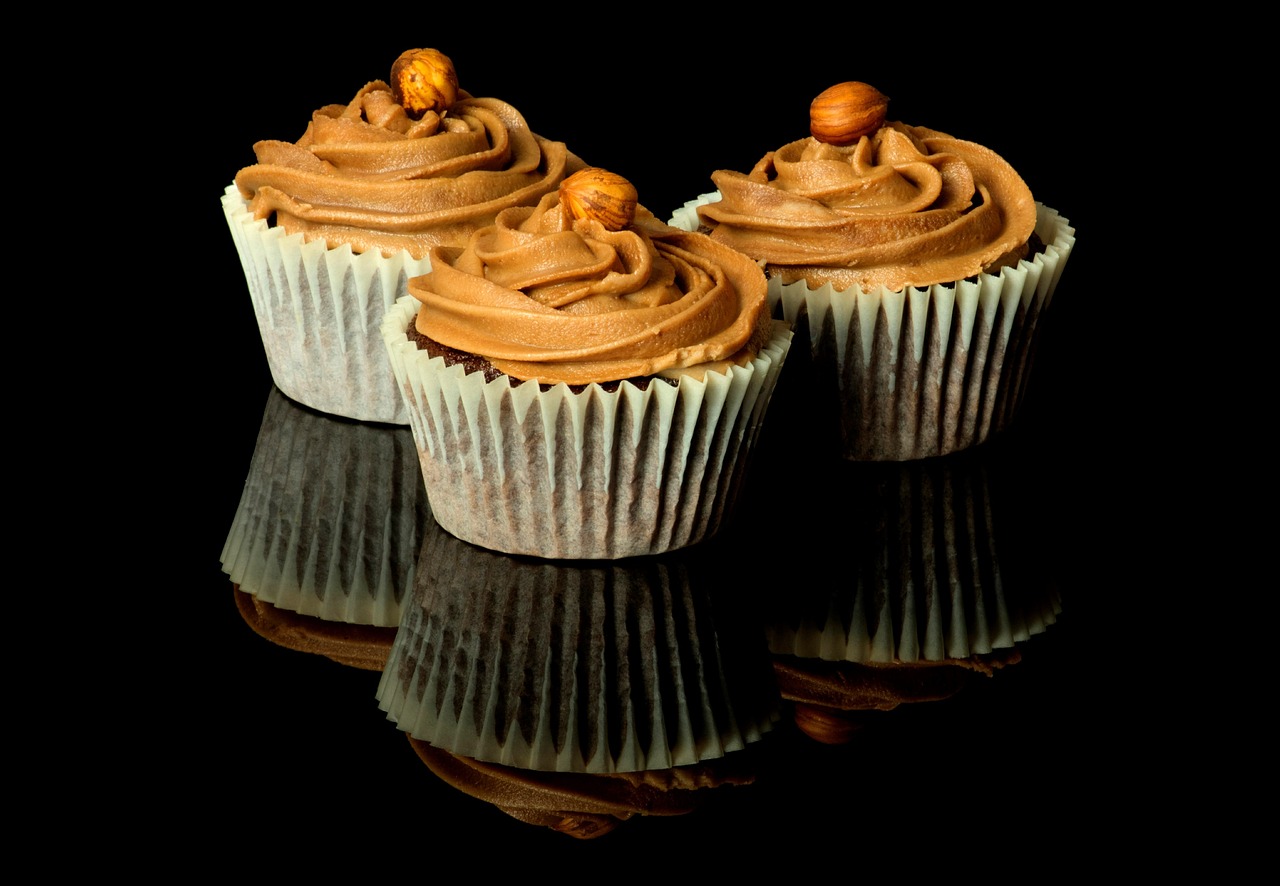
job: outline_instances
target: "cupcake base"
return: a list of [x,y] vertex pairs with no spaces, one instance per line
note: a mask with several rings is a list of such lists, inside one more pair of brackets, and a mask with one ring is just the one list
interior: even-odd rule
[[612,393],[592,384],[577,394],[561,383],[544,391],[531,382],[513,387],[505,377],[486,383],[483,376],[418,350],[405,333],[419,309],[415,299],[401,298],[384,320],[383,334],[407,407],[433,515],[442,527],[463,540],[506,553],[573,559],[611,559],[659,553],[691,545],[715,533],[735,498],[745,466],[791,341],[791,330],[777,322],[770,342],[747,366],[682,378],[678,385],[650,384],[644,391],[625,381]]
[[[843,458],[858,461],[903,461],[944,455],[978,445],[1010,424],[1026,393],[1039,326],[1075,242],[1073,227],[1055,211],[1038,203],[1036,233],[1046,245],[1044,251],[996,273],[920,289],[835,290],[830,284],[811,289],[803,280],[787,284],[772,275],[768,292],[773,313],[795,324],[807,317],[815,387],[823,405],[836,413]],[[696,231],[698,205],[718,199],[718,195],[704,195],[675,213],[672,225]]]
[[406,294],[408,278],[430,271],[428,259],[415,260],[404,251],[386,259],[379,253],[354,253],[348,245],[330,250],[323,241],[304,242],[301,234],[288,235],[261,219],[255,219],[234,184],[227,188],[221,202],[242,264],[271,373],[277,387],[291,399],[322,412],[365,421],[408,425],[404,404],[387,361],[380,333],[382,318],[397,298]]

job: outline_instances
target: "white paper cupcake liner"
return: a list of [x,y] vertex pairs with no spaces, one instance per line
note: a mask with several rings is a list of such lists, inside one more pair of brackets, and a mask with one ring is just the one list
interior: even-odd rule
[[391,627],[399,625],[401,603],[412,583],[424,531],[431,520],[410,430],[339,420],[305,410],[273,390],[269,398],[242,496],[221,555],[223,569],[240,589],[280,608],[334,622]]
[[[1041,314],[1047,307],[1075,242],[1074,229],[1055,211],[1038,203],[1037,232],[1046,245],[1043,252],[1010,268],[956,283],[894,292],[882,287],[866,293],[856,286],[839,292],[828,284],[812,290],[802,281],[785,285],[771,276],[768,295],[773,312],[793,323],[807,315],[814,369],[822,379],[834,377],[843,456],[848,459],[901,461],[942,455],[975,446],[1009,425],[1025,394]],[[698,230],[697,206],[720,199],[718,194],[707,194],[687,203],[672,216],[671,225],[687,230]]]
[[777,719],[778,701],[767,650],[757,621],[749,636],[730,629],[742,627],[723,600],[713,604],[707,585],[711,576],[688,569],[682,554],[588,565],[509,556],[474,547],[434,527],[424,544],[414,593],[407,604],[377,692],[379,706],[401,730],[438,748],[467,757],[531,770],[602,773],[663,769],[719,758],[761,738]]
[[418,308],[418,301],[406,296],[388,312],[382,331],[405,399],[434,516],[441,526],[460,538],[493,550],[555,558],[611,559],[658,553],[691,545],[715,533],[736,496],[743,471],[790,344],[791,331],[778,323],[770,342],[749,365],[682,379],[677,386],[655,381],[644,390],[625,382],[612,394],[592,384],[576,395],[563,383],[543,391],[533,382],[512,387],[505,377],[486,384],[481,373],[469,373],[417,349],[405,333]]
[[383,317],[397,298],[407,293],[407,279],[431,270],[428,259],[415,260],[405,251],[386,259],[379,253],[354,253],[348,245],[330,250],[323,241],[304,242],[301,234],[286,236],[283,230],[254,219],[234,183],[221,198],[224,212],[241,261],[272,376],[277,386],[290,398],[323,412],[366,421],[408,424],[403,401],[389,366],[380,331]]
[[[985,462],[963,456],[899,465],[857,465],[857,473],[834,487],[840,500],[850,503],[837,532],[844,540],[839,565],[821,582],[806,583],[769,599],[767,619],[768,644],[773,653],[827,661],[866,664],[922,664],[960,661],[1014,647],[1054,625],[1062,608],[1060,593],[1038,522],[1026,509],[993,495]],[[837,541],[821,534],[813,540],[828,547]]]

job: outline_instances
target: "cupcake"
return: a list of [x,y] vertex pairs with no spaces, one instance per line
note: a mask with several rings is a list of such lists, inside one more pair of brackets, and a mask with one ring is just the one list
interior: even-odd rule
[[769,299],[776,313],[793,322],[807,320],[816,387],[827,400],[818,407],[838,415],[841,454],[851,460],[906,460],[941,455],[974,446],[1009,424],[1024,395],[1039,323],[1074,244],[1074,230],[1055,211],[1037,203],[1018,173],[994,151],[934,130],[886,120],[888,99],[868,85],[850,82],[827,89],[811,105],[811,136],[767,153],[748,174],[721,169],[711,176],[719,191],[690,201],[671,221],[685,230],[707,229],[711,237],[760,261],[769,278]]
[[602,169],[578,172],[533,208],[506,209],[462,249],[442,247],[431,250],[432,272],[409,281],[410,296],[400,299],[386,317],[382,331],[410,418],[433,515],[442,527],[463,540],[508,553],[560,558],[614,559],[681,548],[713,535],[729,512],[790,343],[790,329],[768,317],[765,277],[753,261],[701,234],[682,232],[659,222],[642,206],[629,182]]
[[583,164],[564,145],[535,135],[515,108],[495,98],[476,98],[458,88],[451,61],[435,50],[409,50],[392,68],[391,84],[377,79],[362,87],[350,102],[319,108],[297,143],[269,140],[254,145],[257,162],[239,171],[223,196],[223,209],[242,263],[272,375],[278,387],[292,399],[325,412],[361,420],[408,424],[379,336],[381,320],[396,298],[405,295],[407,279],[430,270],[428,251],[435,246],[463,246],[473,231],[490,224],[505,207],[531,206]]

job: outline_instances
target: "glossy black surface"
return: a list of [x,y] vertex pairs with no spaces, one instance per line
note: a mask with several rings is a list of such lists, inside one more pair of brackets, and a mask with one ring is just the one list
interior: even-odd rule
[[[747,169],[766,151],[807,134],[807,101],[834,81],[866,79],[891,97],[890,117],[968,137],[1000,151],[1024,176],[1037,198],[1071,219],[1079,241],[1054,298],[1028,399],[1015,429],[999,442],[1036,497],[1045,534],[1058,548],[1062,611],[1057,623],[1025,645],[1023,661],[949,700],[900,708],[838,748],[816,744],[784,719],[762,747],[756,784],[719,789],[703,809],[679,818],[637,818],[598,840],[583,843],[519,821],[442,783],[423,764],[374,701],[379,675],[270,644],[247,628],[218,558],[236,509],[271,385],[245,284],[217,199],[260,138],[297,139],[314,107],[346,100],[369,79],[383,77],[406,42],[379,40],[316,63],[309,76],[276,76],[269,64],[234,66],[216,88],[218,114],[192,195],[199,239],[190,249],[199,287],[192,398],[203,405],[191,431],[204,442],[182,489],[183,526],[174,526],[179,567],[149,603],[172,620],[148,658],[172,659],[156,688],[155,729],[167,735],[150,759],[184,780],[172,803],[179,816],[208,801],[231,804],[218,827],[229,845],[260,839],[309,863],[330,857],[378,864],[390,857],[481,848],[498,868],[524,856],[594,865],[623,857],[641,868],[694,854],[726,861],[781,857],[792,876],[831,861],[852,880],[863,856],[933,866],[940,851],[965,868],[1010,873],[1005,862],[1063,855],[1146,797],[1144,781],[1130,769],[1134,699],[1143,684],[1132,665],[1132,554],[1117,555],[1115,528],[1131,506],[1129,490],[1112,482],[1129,451],[1097,432],[1125,405],[1115,383],[1128,369],[1098,330],[1106,210],[1091,180],[1098,158],[1078,143],[1091,124],[1084,89],[1052,58],[1018,65],[958,58],[940,75],[902,57],[748,58],[738,49],[701,56],[678,40],[624,39],[624,59],[608,73],[571,64],[566,49],[534,62],[516,46],[451,39],[447,33],[422,39],[453,56],[464,89],[511,101],[541,135],[562,140],[588,162],[621,172],[637,185],[641,201],[663,219],[681,203],[711,189],[709,174],[718,167]],[[811,501],[835,466],[807,458],[787,427],[769,426],[750,501],[760,509],[759,531],[742,542],[742,554],[768,561],[774,582],[820,583],[839,568],[841,551],[808,540],[828,537],[844,511],[841,501]],[[202,848],[218,841],[187,833]]]

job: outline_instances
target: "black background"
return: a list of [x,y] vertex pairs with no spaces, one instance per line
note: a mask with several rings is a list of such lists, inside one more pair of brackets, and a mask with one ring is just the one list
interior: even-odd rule
[[[1126,820],[1168,790],[1149,770],[1139,724],[1150,701],[1144,655],[1160,646],[1136,622],[1144,562],[1121,532],[1139,496],[1125,476],[1136,443],[1123,431],[1132,367],[1114,332],[1124,308],[1108,303],[1115,244],[1103,231],[1116,223],[1096,142],[1109,126],[1086,86],[1096,63],[1025,38],[992,34],[965,51],[859,49],[858,42],[822,54],[798,47],[783,33],[691,41],[657,20],[624,20],[601,42],[596,30],[556,23],[504,37],[444,34],[419,40],[452,56],[463,89],[513,103],[540,135],[566,142],[585,161],[628,176],[647,207],[664,220],[680,204],[712,189],[709,173],[719,168],[747,169],[767,151],[807,134],[808,101],[830,84],[849,79],[867,80],[891,98],[889,117],[984,143],[1012,162],[1040,200],[1069,218],[1079,239],[1060,285],[1018,434],[1033,470],[1055,498],[1045,530],[1058,535],[1065,553],[1064,612],[1057,625],[1030,644],[1025,662],[951,701],[909,711],[846,747],[824,748],[784,728],[770,776],[751,788],[724,789],[707,808],[678,819],[636,819],[601,839],[586,844],[516,821],[436,780],[375,705],[376,675],[273,646],[252,633],[236,612],[218,557],[235,511],[271,383],[244,281],[217,199],[261,138],[297,139],[314,108],[350,98],[368,79],[387,78],[391,62],[415,37],[342,39],[340,52],[284,34],[247,40],[224,61],[200,127],[189,213],[181,230],[187,279],[199,295],[179,319],[199,344],[182,343],[190,397],[205,405],[181,433],[199,436],[204,454],[175,503],[157,506],[161,537],[177,564],[145,599],[172,620],[173,630],[147,650],[146,768],[163,773],[172,823],[221,809],[200,828],[166,827],[165,834],[218,869],[235,869],[253,844],[269,869],[304,870],[348,862],[376,874],[388,865],[440,876],[442,858],[459,852],[501,872],[548,860],[606,877],[615,861],[670,874],[691,863],[710,876],[767,865],[797,877],[828,869],[853,880],[872,867],[908,873],[934,867],[1004,877],[1047,862],[1060,867],[1101,857],[1125,840]],[[779,514],[766,555],[794,565],[797,580],[813,580],[813,554],[805,545],[805,521],[840,519],[839,501],[829,514]],[[790,463],[798,479],[824,467]]]

